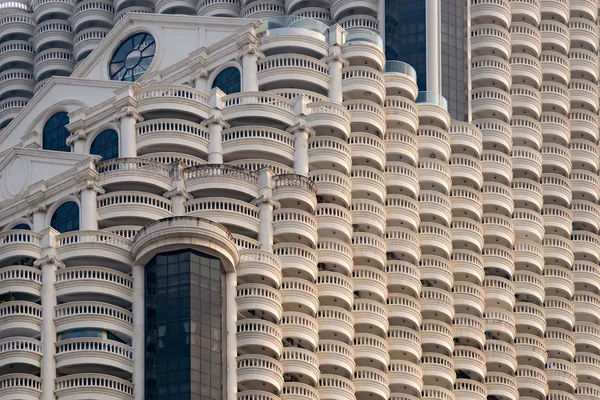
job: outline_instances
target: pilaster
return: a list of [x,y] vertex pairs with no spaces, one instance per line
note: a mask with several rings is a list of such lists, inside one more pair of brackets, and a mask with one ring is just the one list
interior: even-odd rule
[[294,161],[294,169],[297,174],[307,177],[309,170],[308,141],[309,138],[314,136],[315,132],[308,125],[305,120],[299,118],[296,124],[287,129],[288,132],[293,134],[295,138]]
[[103,188],[99,184],[92,180],[86,180],[83,184],[78,187],[75,193],[76,195],[80,195],[81,203],[81,230],[98,230],[97,196],[99,194],[104,194],[105,192]]

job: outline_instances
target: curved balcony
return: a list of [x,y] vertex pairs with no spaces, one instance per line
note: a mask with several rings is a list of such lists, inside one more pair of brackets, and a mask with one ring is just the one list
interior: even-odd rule
[[129,337],[133,336],[133,314],[125,309],[107,303],[84,301],[77,301],[60,305],[55,308],[55,321],[57,333],[75,329],[88,328],[93,328],[107,330],[120,333]]
[[[542,70],[540,60],[536,57],[523,53],[512,53],[510,60],[510,68],[509,72],[512,76],[513,81],[519,81],[519,86],[522,84],[535,88],[539,88],[542,83]],[[510,88],[509,84],[508,88]]]
[[418,93],[416,100],[419,118],[422,123],[430,124],[430,125],[447,130],[451,122],[449,114],[447,110],[447,100],[442,95],[435,92],[422,91]]
[[184,211],[186,215],[201,217],[224,225],[236,233],[245,234],[249,236],[255,236],[258,232],[260,223],[258,207],[240,200],[223,197],[208,197],[188,201],[184,203]]
[[[571,182],[573,178],[570,179],[557,174],[546,174],[541,175],[541,182],[544,196],[557,205],[568,207],[570,205],[572,193],[571,186]],[[577,178],[574,183],[579,184],[584,183],[580,181],[592,177],[583,175],[586,173],[576,172],[570,176],[573,177],[580,178],[578,183]],[[600,186],[598,188],[600,191]]]
[[589,383],[597,385],[600,383],[599,375],[600,371],[600,356],[591,353],[583,352],[577,352],[574,360],[577,368],[577,374],[581,383]]
[[244,282],[263,283],[266,281],[276,287],[281,284],[282,274],[282,261],[271,253],[263,250],[250,249],[240,250],[240,260],[236,269],[238,281]]
[[517,352],[514,345],[498,340],[488,339],[485,344],[484,348],[485,358],[488,366],[496,372],[502,372],[511,375],[513,374],[517,367]]
[[249,317],[260,317],[268,320],[272,322],[276,322],[280,320],[282,315],[283,309],[282,305],[283,299],[283,295],[277,290],[262,284],[243,284],[237,286],[237,297],[236,299],[238,312],[247,313]]
[[437,287],[441,286],[448,290],[453,287],[454,280],[452,268],[452,264],[447,260],[441,257],[433,255],[423,255],[420,261],[419,266],[421,280],[432,283]]
[[391,326],[387,334],[387,344],[389,349],[388,362],[390,357],[393,359],[405,359],[416,363],[420,359],[422,354],[421,339],[422,335],[418,332],[407,327]]
[[354,383],[350,380],[337,375],[322,374],[320,378],[317,387],[319,397],[318,398],[322,400],[335,400],[349,398],[353,398],[355,395],[355,388]]
[[4,303],[0,304],[0,338],[13,337],[13,336],[36,337],[41,333],[42,309],[40,305],[31,302],[23,301],[9,301]]
[[[386,241],[377,235],[369,233],[355,232],[352,238],[352,252],[355,265],[367,265],[376,266],[382,269],[386,262]],[[399,233],[402,237],[407,237],[414,242],[417,241],[416,236],[412,231],[409,231],[402,228],[397,229],[403,231]],[[415,246],[413,243],[412,249],[413,251]]]
[[429,157],[432,153],[438,158],[445,161],[449,159],[451,150],[450,145],[450,138],[445,129],[444,129],[429,125],[423,125],[417,131],[417,137],[419,152],[422,157]]
[[543,109],[549,112],[556,112],[564,115],[568,115],[571,106],[570,99],[571,95],[568,87],[561,83],[544,81],[540,90]]
[[349,345],[336,340],[321,340],[315,352],[318,358],[318,364],[322,373],[327,374],[331,373],[342,374],[346,377],[351,377],[355,369],[355,349]]
[[[460,396],[459,399],[472,400],[483,400],[487,398],[487,387],[483,384],[479,382],[473,380],[467,379],[457,379],[454,385],[454,389],[453,391],[454,395]],[[452,400],[452,398],[448,399]]]
[[306,120],[309,126],[316,131],[317,136],[328,135],[334,135],[337,137],[347,138],[350,134],[351,128],[351,115],[347,108],[342,105],[328,101],[317,101],[308,104]]
[[510,400],[519,400],[519,389],[518,387],[517,378],[507,374],[498,372],[489,372],[485,378],[485,383],[488,392],[488,396],[496,396],[499,398]]
[[63,371],[75,371],[83,365],[90,366],[90,364],[102,368],[115,369],[129,373],[133,373],[133,349],[131,346],[108,339],[94,338],[79,338],[77,339],[61,340],[56,343],[56,368]]
[[[404,194],[413,198],[417,197],[420,189],[419,186],[420,175],[417,169],[409,165],[399,162],[388,162],[384,172],[385,174],[387,190],[388,194]],[[444,179],[444,185],[448,180],[450,179]]]
[[[20,2],[17,1],[11,4],[15,6],[11,12],[7,12],[0,20],[0,38],[3,38],[7,35],[14,34],[31,37],[35,28],[35,23],[29,10],[25,7],[22,8]],[[13,8],[9,2],[6,8],[7,3],[3,3],[4,9]]]
[[0,45],[0,55],[2,55],[2,61],[0,61],[0,66],[8,68],[7,65],[29,65],[33,66],[34,62],[34,50],[30,42],[23,40],[12,40]]
[[294,147],[295,139],[293,135],[282,130],[264,126],[241,126],[223,130],[222,137],[222,149],[225,162],[241,159],[252,156],[256,157],[269,159],[286,164],[294,160]]
[[420,223],[419,209],[422,210],[422,206],[420,207],[418,202],[407,196],[394,194],[390,194],[386,197],[385,208],[385,217],[387,226],[404,226],[411,230],[416,231]]
[[[375,298],[381,302],[385,302],[388,293],[387,286],[387,275],[379,269],[373,267],[359,266],[355,266],[352,272],[352,279],[351,286],[348,287],[351,291],[363,293],[368,293],[369,298]],[[353,296],[351,292],[349,295],[350,304],[351,303]],[[332,282],[331,283],[339,284],[338,282]]]
[[[547,353],[551,357],[572,360],[575,355],[576,349],[576,334],[568,330],[561,328],[556,328],[548,327],[544,335]],[[576,327],[574,332],[577,332]]]
[[485,322],[480,318],[465,314],[456,314],[453,321],[453,325],[454,337],[459,343],[473,345],[482,348],[486,342],[485,329]]
[[[485,267],[490,268],[498,272],[502,271],[506,276],[512,276],[515,269],[515,252],[512,250],[500,245],[485,245],[482,252]],[[539,260],[543,264],[543,256],[541,256]],[[539,245],[540,253],[542,249]]]
[[407,131],[411,133],[416,133],[419,124],[418,111],[415,103],[408,99],[398,96],[387,96],[384,102],[385,118],[390,128],[399,128]]
[[37,24],[33,34],[33,46],[36,53],[53,48],[58,42],[62,45],[73,43],[73,31],[72,26],[69,22],[58,19],[51,19]]
[[[545,234],[553,234],[563,236],[570,236],[572,230],[573,212],[565,207],[556,205],[549,204],[542,207],[541,213],[544,223]],[[590,219],[590,224],[593,224],[594,220]]]
[[357,332],[366,333],[374,333],[383,336],[389,326],[388,315],[388,311],[385,305],[373,300],[363,299],[355,299],[353,305],[353,309],[352,313],[354,318],[355,328]]
[[[268,255],[257,254],[256,259],[250,250],[245,257],[242,252],[241,258],[248,262],[247,267],[251,267],[250,271],[260,271],[259,274],[264,274],[263,269],[270,270],[274,273],[273,277],[278,277],[282,274],[288,276],[294,276],[306,279],[310,281],[314,281],[318,273],[318,257],[316,251],[306,246],[300,244],[286,243],[273,245],[273,253],[279,258],[281,267],[281,273],[276,272],[273,267],[277,265],[277,261],[273,259]],[[267,257],[266,261],[268,266],[261,266],[263,257]],[[239,276],[240,273],[240,266],[247,266],[240,263],[237,268]]]
[[[12,337],[0,340],[0,367],[5,368],[12,368],[16,365],[26,365],[33,368],[40,368],[42,355],[41,341],[40,340],[23,337]],[[0,390],[2,389],[2,385],[0,382]]]
[[353,381],[354,385],[355,385],[356,399],[359,400],[376,398],[386,400],[389,398],[390,392],[388,375],[386,373],[374,368],[358,366],[354,372]]
[[511,18],[511,9],[509,1],[478,0],[474,0],[470,2],[471,12],[471,20],[474,25],[496,21],[506,27],[510,24]]
[[451,208],[456,211],[460,210],[466,218],[470,218],[476,221],[481,219],[483,212],[483,196],[481,191],[464,186],[453,186],[450,193],[451,203]]
[[108,188],[112,190],[121,190],[119,189],[133,190],[137,189],[143,191],[149,186],[154,189],[169,191],[172,181],[170,177],[171,171],[171,166],[152,160],[140,158],[118,158],[102,161],[96,164],[96,169],[99,174],[99,182],[104,188]]
[[37,53],[33,61],[34,67],[34,75],[36,80],[39,81],[53,75],[58,75],[67,76],[71,74],[74,68],[74,61],[72,52],[70,51],[59,49],[49,49]]
[[240,13],[240,2],[237,0],[204,0],[198,3],[197,12],[198,17],[199,16],[232,17],[239,17]]
[[[304,89],[319,91],[325,90],[329,87],[329,83],[331,79],[328,74],[329,68],[326,63],[309,56],[297,54],[277,54],[268,56],[259,60],[257,64],[258,78],[258,83],[262,90],[268,90],[286,86],[286,82],[293,81],[295,85],[299,85]],[[242,12],[257,5],[251,3],[245,7]]]
[[[232,121],[241,119],[245,121],[255,118],[259,115],[263,118],[290,126],[295,124],[293,109],[293,102],[283,96],[270,92],[244,92],[242,93],[236,93],[225,96],[222,100],[223,104],[222,112],[224,120]],[[263,4],[269,5],[269,3],[261,2],[256,3],[251,3],[251,5]]]
[[539,305],[543,303],[545,295],[545,290],[544,292],[545,284],[544,277],[533,272],[518,270],[514,276],[514,287],[518,296],[519,300],[523,300],[534,303]]
[[353,268],[353,250],[351,245],[340,240],[336,239],[322,238],[317,245],[317,258],[319,263],[325,264],[332,270],[342,273],[347,276],[351,275]]
[[[523,115],[538,119],[542,109],[542,97],[540,91],[524,84],[512,84],[510,91],[512,108],[515,114]],[[545,88],[542,85],[542,90]]]
[[575,291],[573,298],[574,311],[577,316],[577,322],[593,322],[598,323],[600,320],[600,295],[582,291]]
[[368,199],[384,203],[386,195],[386,181],[384,173],[372,167],[354,165],[351,170],[350,174],[352,185],[352,197],[357,198]]
[[315,385],[318,381],[320,374],[318,363],[319,363],[318,357],[311,351],[302,348],[290,347],[284,347],[281,357],[281,364],[283,368],[283,373],[287,375],[291,375],[299,379],[300,383],[305,383],[311,385]]
[[451,176],[454,182],[460,182],[460,183],[473,188],[478,189],[482,186],[483,182],[482,165],[481,161],[477,158],[469,155],[458,154],[451,156],[449,164],[450,164]]
[[586,50],[573,48],[569,53],[570,67],[574,75],[586,80],[594,82],[598,80],[599,71],[598,68],[598,56],[593,52]]
[[91,296],[100,301],[117,302],[125,307],[133,301],[133,281],[131,276],[109,268],[99,267],[71,267],[57,271],[55,287],[57,296],[72,300],[81,299],[85,299],[89,300]]
[[238,386],[245,390],[270,390],[280,392],[283,386],[283,368],[282,363],[266,356],[251,354],[241,355],[237,357],[237,378]]
[[508,153],[512,150],[512,130],[509,124],[493,118],[487,119],[478,119],[473,121],[473,123],[477,128],[481,130],[483,137],[483,147],[487,149],[488,148],[497,149],[501,152]]
[[454,246],[465,250],[469,250],[477,252],[481,251],[484,245],[484,230],[482,224],[471,219],[465,218],[457,217],[453,219],[451,226],[451,235]]
[[599,91],[597,85],[591,83],[582,79],[572,79],[569,84],[570,98],[572,107],[575,108],[585,109],[593,112],[597,112],[599,105],[598,95]]
[[512,84],[511,71],[511,65],[509,62],[502,58],[491,55],[476,56],[471,60],[472,82],[477,87],[489,87],[496,86],[508,92]]
[[541,184],[526,178],[515,178],[511,183],[514,202],[516,207],[535,211],[539,211],[543,206],[543,188]]
[[514,314],[510,311],[490,307],[484,312],[485,330],[493,333],[494,339],[502,340],[506,342],[512,342],[516,334],[516,319]]
[[293,206],[311,212],[315,210],[317,202],[316,195],[317,188],[315,183],[306,177],[294,174],[285,174],[281,175],[277,175],[272,178],[274,184],[273,193],[274,198],[280,202],[283,208],[290,208]]
[[458,249],[454,249],[452,254],[451,269],[456,279],[462,281],[480,284],[484,278],[484,261],[481,255],[468,250]]
[[530,394],[535,398],[544,398],[548,393],[549,388],[548,385],[546,372],[542,369],[524,365],[519,365],[515,373],[515,377],[517,378],[519,391],[523,393]]
[[454,332],[452,326],[443,322],[431,319],[427,319],[422,321],[420,328],[420,339],[422,350],[425,352],[436,352],[450,355],[455,348],[454,337]]
[[[531,270],[541,274],[544,266],[544,256],[547,255],[545,251],[546,247],[545,248],[546,241],[541,245],[532,241],[518,240],[514,246],[514,263],[519,269],[526,270]],[[549,239],[548,243],[551,243],[554,236]],[[548,237],[544,238],[548,240]]]
[[9,293],[22,293],[33,296],[37,298],[41,297],[42,273],[38,268],[17,265],[0,268],[0,295],[5,295]]
[[7,96],[11,92],[29,93],[33,95],[35,82],[31,71],[26,69],[12,69],[12,68],[0,74],[0,96],[3,97]]
[[483,147],[482,142],[483,138],[483,134],[481,130],[473,124],[456,121],[452,121],[448,129],[448,131],[450,138],[450,143],[453,148],[460,148],[463,152],[473,156],[479,159]]
[[317,189],[317,196],[322,197],[325,201],[348,206],[351,204],[351,198],[352,182],[348,176],[337,171],[331,170],[317,170],[309,173],[309,176],[316,185]]
[[514,203],[513,198],[514,190],[511,191],[510,187],[502,183],[494,182],[484,182],[482,189],[482,199],[483,211],[490,210],[501,213],[508,216],[512,214],[514,207]]
[[[544,284],[547,291],[569,298],[573,296],[575,286],[574,281],[574,275],[577,276],[577,272],[573,273],[568,269],[556,266],[549,265],[545,265],[544,272]],[[573,267],[573,271],[577,271],[578,265],[578,264],[585,268],[586,263],[577,261]]]
[[[513,174],[513,161],[511,157],[498,151],[492,150],[484,150],[482,154],[482,160],[481,158],[483,174],[487,179],[509,185],[512,180]],[[541,156],[540,158],[540,170],[541,168]]]
[[523,326],[523,331],[541,336],[545,330],[546,326],[546,310],[542,307],[532,303],[520,302],[516,302],[514,312],[517,326]]
[[484,290],[485,303],[490,307],[503,309],[509,311],[513,309],[515,302],[516,287],[511,281],[505,278],[496,276],[488,275],[483,281],[482,287]]
[[[388,227],[385,236],[385,241],[381,249],[384,252],[394,253],[394,257],[397,259],[406,260],[411,262],[417,264],[421,256],[421,251],[419,239],[419,235],[405,228],[392,227]],[[449,232],[445,232],[448,240]],[[355,233],[355,238],[357,238],[357,233]],[[356,253],[355,255],[355,262],[356,260]],[[372,241],[375,240],[373,237]],[[353,246],[353,251],[355,247]]]
[[109,0],[95,0],[91,1],[85,1],[77,3],[75,6],[73,14],[71,18],[71,23],[75,32],[79,32],[83,28],[90,25],[103,25],[111,27],[113,24],[115,10],[113,6],[113,2]]
[[589,383],[579,382],[576,389],[575,393],[578,400],[591,400],[595,397],[600,396],[600,387],[597,385]]
[[170,151],[193,155],[203,155],[208,153],[208,131],[205,127],[195,123],[178,119],[156,119],[142,122],[136,124],[136,139],[139,152],[143,154],[159,151]]
[[433,190],[420,190],[418,198],[418,212],[422,221],[439,223],[445,226],[449,226],[452,219],[452,204],[449,196],[446,195]]
[[542,172],[542,163],[543,161],[541,153],[535,150],[526,147],[518,146],[514,146],[511,155],[515,178],[529,177],[532,179],[537,181],[540,177]]
[[381,104],[384,100],[386,95],[386,89],[384,75],[375,69],[369,67],[357,66],[347,67],[342,70],[342,88],[346,99],[361,99],[374,101]]
[[317,320],[319,336],[320,340],[325,339],[340,340],[347,344],[352,343],[355,333],[354,325],[355,323],[355,319],[353,313],[338,307],[323,306],[319,308],[317,315]]
[[[525,53],[535,57],[539,57],[542,47],[542,39],[540,31],[535,26],[525,22],[515,22],[513,21],[510,26],[509,30],[510,34],[512,49],[513,53]],[[513,2],[511,2],[511,8],[512,6]]]
[[248,4],[242,8],[240,15],[242,18],[246,18],[266,20],[273,18],[279,17],[285,15],[285,10],[284,3],[280,1],[276,0],[268,0],[270,1],[253,2]]
[[[325,271],[319,271],[316,286],[318,293],[318,304],[329,306],[337,306],[347,309],[351,308],[353,301],[353,292],[355,289],[353,284],[353,280],[340,273]],[[284,281],[287,279],[294,279],[292,278],[285,278]]]
[[[342,206],[336,204],[324,203],[319,203],[316,208],[315,217],[318,228],[318,234],[320,239],[329,238],[339,239],[348,242],[351,240],[353,232],[353,212]],[[369,200],[362,200],[363,202]]]
[[[417,77],[416,72],[413,67],[408,64],[401,61],[389,60],[385,62],[384,75],[386,90],[389,95],[396,95],[406,97],[412,100],[416,99],[418,92],[418,88],[416,82]],[[344,23],[346,18],[352,19],[358,17],[347,17],[337,22],[345,28]],[[378,25],[377,19],[373,18],[377,24]],[[374,28],[378,31],[378,26]],[[371,19],[371,17],[363,17]],[[358,16],[359,20],[362,18]]]
[[7,399],[38,400],[40,399],[42,394],[41,385],[41,378],[31,375],[19,373],[12,374],[7,374],[0,377],[0,393]]
[[561,84],[567,85],[571,77],[569,57],[556,51],[548,50],[543,50],[540,57],[541,65],[541,69],[547,81],[556,81]]
[[[349,60],[350,65],[364,65],[381,70],[385,67],[385,63],[384,46],[382,38],[376,33],[369,29],[360,28],[350,29],[347,35],[344,46],[342,48],[342,55]],[[376,3],[371,0],[366,0],[370,5],[371,10],[367,13],[375,16],[373,7],[377,7]],[[342,0],[337,0],[338,3],[346,3],[348,8],[353,8],[356,4],[355,2]],[[332,8],[332,18],[335,13]]]
[[486,357],[483,351],[467,346],[455,346],[453,354],[453,358],[456,369],[470,372],[471,378],[473,378],[472,373],[478,378],[475,380],[483,380],[486,374]]
[[506,247],[511,248],[515,242],[515,235],[513,221],[509,218],[499,214],[489,214],[485,213],[482,218],[483,228],[483,236],[488,238],[489,243],[493,243],[505,246]]
[[455,315],[454,303],[454,299],[452,294],[444,290],[432,287],[423,287],[419,300],[421,312],[423,318],[430,318],[439,320],[449,323]]
[[21,111],[28,103],[30,99],[22,97],[24,98],[7,98],[6,100],[0,101],[0,125],[5,126],[18,115]]
[[577,230],[582,230],[594,232],[597,232],[600,226],[600,208],[594,203],[583,200],[573,200],[571,207],[572,207],[572,216],[573,228]]
[[413,296],[418,297],[421,289],[420,274],[419,268],[414,264],[407,262],[392,260],[388,260],[385,268],[385,272],[387,275],[387,284],[390,291],[410,294]]
[[513,140],[523,146],[532,147],[530,148],[539,149],[542,145],[543,140],[542,131],[542,126],[536,119],[523,115],[514,115],[511,120],[510,123],[513,133]]
[[311,316],[315,315],[318,309],[319,305],[318,291],[316,285],[310,282],[300,278],[290,278],[286,277],[282,279],[280,290],[284,311],[295,311],[302,312]]
[[599,157],[600,159],[600,150],[597,145],[587,140],[581,139],[572,139],[569,145],[569,148],[572,162],[576,168],[586,170],[593,172],[597,171],[600,166]]
[[353,159],[355,164],[376,166],[375,167],[381,170],[385,167],[386,155],[385,142],[381,139],[373,134],[362,132],[353,132],[349,138],[349,142]]
[[435,159],[424,159],[419,161],[418,166],[419,182],[422,188],[427,188],[441,192],[445,194],[449,194],[452,182],[451,179],[451,170],[447,162]]
[[[283,338],[293,338],[297,339],[308,346],[313,349],[317,348],[319,340],[319,333],[320,323],[324,331],[328,327],[327,323],[332,323],[331,319],[336,318],[336,314],[323,317],[317,314],[321,322],[317,322],[318,320],[303,313],[286,311],[283,314],[279,324]],[[341,319],[339,321],[340,333],[353,335],[352,321],[348,328],[348,321]],[[351,316],[350,313],[342,309],[337,308],[341,312]],[[269,340],[276,340],[276,335]],[[327,311],[324,312],[327,316]],[[329,308],[336,309],[332,307]]]
[[574,260],[574,256],[571,241],[562,237],[554,235],[545,235],[543,242],[543,255],[550,263],[564,267],[571,268]]
[[596,264],[592,262],[588,261],[577,260],[573,265],[573,277],[572,281],[579,287],[588,289],[588,286],[594,292],[598,292],[600,287],[600,267]]
[[542,47],[546,50],[553,50],[558,51],[567,55],[570,47],[570,36],[569,29],[566,24],[561,21],[557,21],[549,19],[543,19],[539,27],[542,43]]
[[439,255],[448,259],[452,251],[452,234],[451,230],[439,224],[434,223],[422,222],[419,228],[419,242],[422,253],[427,254]]
[[480,317],[483,313],[486,305],[484,298],[485,297],[483,288],[479,285],[467,282],[455,282],[454,286],[452,290],[454,294],[454,305],[457,313],[470,314],[474,314]]
[[414,329],[418,329],[422,322],[421,305],[419,301],[410,295],[393,293],[389,293],[386,303],[391,326],[407,326]]
[[418,142],[415,135],[404,130],[394,129],[387,128],[385,135],[385,150],[388,160],[398,160],[413,166],[417,165],[418,155]]
[[596,52],[598,47],[598,25],[584,18],[573,17],[568,20],[569,33],[571,42],[574,48],[580,48],[594,52]]
[[452,358],[435,353],[424,353],[421,359],[421,366],[423,373],[423,381],[425,385],[431,385],[440,386],[448,389],[452,387],[456,379],[456,375],[454,371],[455,367],[454,361]]
[[585,231],[573,231],[571,235],[571,240],[573,248],[573,252],[576,258],[594,262],[598,262],[600,258],[600,239],[597,234]]
[[572,192],[576,193],[573,197],[583,200],[590,201],[596,203],[600,195],[600,178],[595,174],[584,170],[574,169],[569,176],[572,186]]
[[472,104],[472,113],[474,119],[489,118],[494,118],[502,120],[504,122],[509,122],[512,116],[511,98],[509,94],[500,89],[494,88],[487,88],[477,88],[472,90],[471,98]]
[[542,217],[539,213],[530,210],[518,208],[514,210],[513,215],[514,232],[517,239],[522,239],[536,242],[540,244],[544,236],[544,221]]
[[402,360],[391,360],[390,364],[388,367],[388,375],[392,392],[397,390],[404,393],[415,395],[419,395],[423,389],[423,371],[420,366],[411,362]]
[[125,192],[115,192],[99,196],[97,200],[98,212],[98,219],[104,223],[109,223],[112,221],[117,221],[132,225],[143,225],[147,222],[172,216],[171,201],[161,196],[145,192],[127,191]]
[[351,117],[351,123],[356,124],[365,125],[379,135],[380,133],[385,131],[387,115],[388,111],[388,101],[386,98],[386,107],[385,111],[379,104],[369,100],[346,100],[343,104],[350,113]]
[[282,328],[270,322],[259,319],[250,318],[237,321],[237,347],[253,354],[263,354],[275,357],[280,357],[283,348],[281,340],[283,339]]
[[477,25],[474,25],[471,30],[471,49],[473,57],[478,56],[491,55],[496,54],[504,59],[508,60],[511,53],[511,37],[507,29],[494,24],[481,24]]
[[599,126],[598,116],[589,111],[581,109],[572,109],[569,115],[570,132],[573,139],[577,138],[586,139],[595,143],[598,139],[598,124]]

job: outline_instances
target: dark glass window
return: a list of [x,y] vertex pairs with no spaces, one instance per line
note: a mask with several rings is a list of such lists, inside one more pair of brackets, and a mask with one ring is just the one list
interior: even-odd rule
[[229,94],[236,93],[241,91],[241,79],[240,72],[237,68],[233,67],[228,67],[219,73],[213,81],[212,88],[220,88],[225,94]]
[[0,129],[2,129],[9,125],[12,120],[12,119],[13,118],[9,119],[0,124]]
[[193,251],[186,250],[156,255],[145,267],[146,292],[145,299],[146,309],[145,318],[146,353],[146,386],[145,399],[150,400],[194,399],[203,400],[219,400],[223,399],[223,343],[222,334],[224,281],[221,262],[216,258]]
[[442,84],[442,94],[448,102],[448,110],[453,120],[466,121],[468,100],[467,81],[467,62],[466,52],[467,46],[466,11],[468,6],[466,0],[442,0],[441,5],[441,62]]
[[92,143],[90,150],[90,154],[97,155],[101,156],[103,160],[107,160],[119,157],[119,141],[118,134],[115,130],[111,129],[107,129],[98,134]]
[[71,135],[65,126],[69,124],[69,118],[67,112],[58,112],[51,117],[46,123],[43,129],[43,149],[57,151],[70,152],[71,148],[66,144],[67,138]]
[[31,228],[28,224],[22,223],[13,227],[12,230],[31,230]]
[[156,45],[154,38],[149,33],[138,33],[129,37],[122,42],[113,53],[109,67],[109,73],[111,80],[124,81],[135,81],[144,74],[150,65],[155,55]]
[[79,230],[79,206],[74,202],[70,201],[63,204],[57,208],[52,217],[51,222],[51,227],[62,233]]

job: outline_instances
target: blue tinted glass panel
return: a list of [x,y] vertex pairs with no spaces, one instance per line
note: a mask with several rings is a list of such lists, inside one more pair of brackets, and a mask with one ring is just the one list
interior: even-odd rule
[[62,233],[79,230],[79,206],[74,202],[67,202],[58,207],[58,208],[54,213],[51,220],[51,227]]
[[241,91],[241,79],[240,72],[237,68],[233,67],[229,67],[220,72],[215,79],[212,85],[212,89],[217,87],[227,94],[237,93]]
[[111,80],[134,82],[145,73],[155,55],[156,45],[154,38],[149,33],[138,33],[129,37],[122,42],[113,53],[109,67],[109,73]]
[[58,112],[49,119],[43,129],[43,149],[57,151],[70,152],[71,148],[66,144],[67,138],[71,135],[65,126],[69,124],[69,118],[67,112]]
[[90,150],[90,154],[97,155],[101,156],[103,160],[107,160],[119,157],[119,141],[118,134],[115,130],[111,129],[107,129],[98,134],[92,143]]
[[31,227],[29,225],[22,223],[23,224],[19,224],[13,227],[12,230],[31,230]]

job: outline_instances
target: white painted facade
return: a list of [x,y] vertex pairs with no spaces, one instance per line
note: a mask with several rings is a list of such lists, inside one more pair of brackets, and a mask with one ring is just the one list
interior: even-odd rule
[[[378,3],[337,1],[331,5],[263,0],[241,5],[228,2],[160,1],[130,8],[130,1],[111,2],[116,25],[91,46],[96,49],[71,65],[73,75],[26,83],[36,92],[23,108],[0,114],[0,121],[13,119],[0,135],[0,296],[18,298],[0,303],[0,400],[144,399],[144,266],[156,253],[191,248],[220,258],[226,271],[226,290],[224,399],[230,400],[486,400],[600,400],[600,207],[598,131],[598,4],[596,0],[471,1],[471,123],[452,121],[441,102],[414,103],[419,91],[409,66],[387,63],[377,33]],[[138,32],[149,32],[156,41],[156,54],[147,72],[135,83],[110,81],[107,64],[120,42]],[[71,153],[42,150],[46,120],[58,111],[68,112]],[[80,207],[80,230],[60,234],[49,225],[53,214],[67,200]],[[327,33],[307,24],[267,29],[260,20],[286,13],[302,17],[319,14],[330,27]],[[119,134],[119,159],[105,160],[89,154],[94,137],[107,128]],[[90,326],[117,332],[126,342],[118,345],[99,339],[58,339],[61,332]],[[211,84],[226,66],[241,70],[241,93],[226,94]],[[33,2],[34,22],[50,7],[79,7],[66,1]],[[125,13],[127,8],[150,12],[153,6],[157,12],[195,13],[201,16]],[[354,6],[374,11],[361,17],[347,12]],[[35,261],[29,265],[16,265],[24,256]],[[212,15],[245,16],[253,19],[219,18]],[[27,224],[32,230],[12,230],[17,224]],[[33,76],[41,65],[31,61]]]

